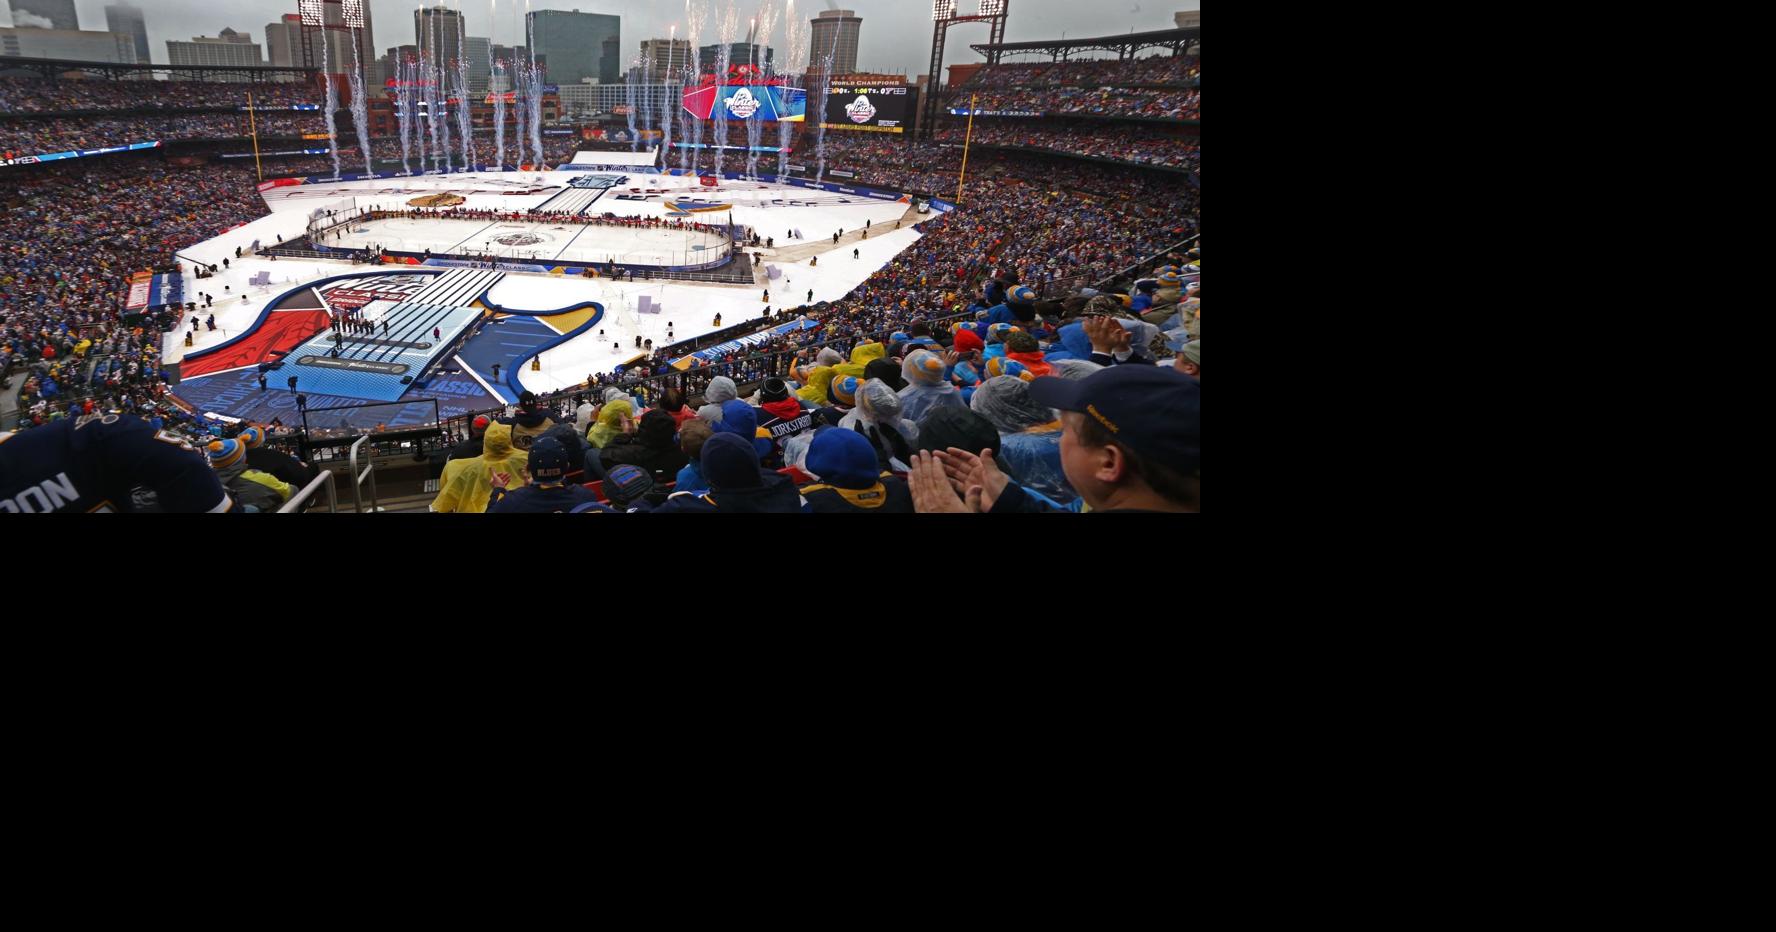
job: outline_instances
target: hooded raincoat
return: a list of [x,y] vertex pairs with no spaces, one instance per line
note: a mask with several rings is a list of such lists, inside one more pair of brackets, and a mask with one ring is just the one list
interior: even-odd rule
[[528,482],[527,465],[529,455],[512,447],[510,426],[496,422],[489,425],[484,438],[484,454],[477,458],[453,460],[447,463],[439,484],[440,492],[431,505],[432,512],[449,513],[485,513],[491,493],[490,477],[495,472],[503,472],[512,476],[514,489],[521,482]]
[[872,342],[860,344],[852,350],[850,362],[834,366],[835,377],[852,376],[862,379],[865,377],[865,369],[870,362],[886,357],[886,345]]
[[807,401],[822,408],[831,402],[827,391],[837,372],[832,366],[818,366],[810,373],[807,385],[798,390],[796,394],[799,399]]
[[1060,450],[1061,426],[1054,410],[1038,404],[1029,397],[1027,381],[1011,376],[1001,376],[987,380],[976,390],[971,401],[971,408],[991,423],[1000,433],[1002,445],[997,457],[1007,474],[1017,482],[1056,501],[1069,502],[1079,497],[1065,478]]
[[618,400],[606,404],[599,415],[595,424],[587,436],[592,446],[601,450],[618,436],[623,434],[621,418],[633,418],[633,407],[628,401]]

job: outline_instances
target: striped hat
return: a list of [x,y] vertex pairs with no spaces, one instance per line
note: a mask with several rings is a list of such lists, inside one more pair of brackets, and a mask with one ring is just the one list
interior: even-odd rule
[[919,350],[907,356],[904,375],[910,380],[917,380],[929,385],[937,385],[942,381],[944,365],[941,359],[935,354],[926,350]]
[[264,431],[257,427],[249,427],[241,432],[237,438],[250,449],[256,449],[262,447],[266,439]]
[[1001,342],[1009,332],[1020,329],[1011,324],[1002,322],[993,324],[988,329],[988,343]]
[[1002,357],[992,357],[987,362],[986,368],[989,377],[1008,376],[1014,376],[1029,382],[1035,378],[1026,365],[1021,362]]
[[860,380],[852,375],[834,380],[829,387],[830,395],[840,404],[848,406],[856,406],[856,394],[861,384]]
[[1008,302],[1025,305],[1033,304],[1037,301],[1037,296],[1034,290],[1027,286],[1020,286],[1011,290],[1008,295]]
[[238,465],[244,461],[246,447],[236,440],[229,440],[212,441],[208,446],[208,453],[212,467],[218,469],[225,469]]
[[1167,272],[1160,275],[1158,279],[1161,285],[1169,287],[1174,287],[1180,284],[1181,280],[1180,276],[1175,272]]

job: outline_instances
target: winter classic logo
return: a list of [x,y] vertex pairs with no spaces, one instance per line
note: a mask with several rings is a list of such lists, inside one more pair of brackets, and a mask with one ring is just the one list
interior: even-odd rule
[[867,95],[859,95],[856,101],[847,107],[846,111],[853,121],[860,124],[866,123],[875,117],[877,110],[869,101]]
[[726,106],[730,113],[742,119],[748,119],[760,109],[760,103],[751,93],[749,89],[743,87],[736,90],[733,96],[726,98]]

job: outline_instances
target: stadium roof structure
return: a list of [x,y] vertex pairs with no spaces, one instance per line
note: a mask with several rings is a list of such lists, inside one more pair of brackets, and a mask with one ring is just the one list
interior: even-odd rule
[[1116,52],[1121,59],[1133,58],[1140,51],[1150,48],[1170,48],[1174,55],[1181,54],[1190,47],[1200,45],[1201,27],[1193,27],[1089,38],[972,45],[971,48],[987,57],[990,64],[999,64],[1003,55],[1046,54],[1053,60],[1068,60],[1074,52],[1091,51]]
[[276,77],[298,75],[308,79],[319,73],[319,68],[255,65],[179,66],[149,64],[132,64],[6,56],[0,56],[0,73],[19,70],[34,71],[48,81],[70,71],[101,75],[114,81],[133,75],[164,73],[171,79],[197,81],[245,74],[259,82],[266,82]]

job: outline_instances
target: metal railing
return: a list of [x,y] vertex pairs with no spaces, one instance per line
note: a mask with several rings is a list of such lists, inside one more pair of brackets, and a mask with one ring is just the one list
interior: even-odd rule
[[330,513],[338,513],[336,490],[336,482],[334,474],[331,470],[322,470],[320,475],[290,499],[277,513],[298,513],[311,497],[324,485],[327,493],[328,509]]
[[353,478],[354,513],[363,513],[362,486],[367,478],[370,483],[372,512],[380,511],[379,497],[375,477],[375,464],[373,459],[367,459],[367,465],[361,473],[358,469],[359,450],[370,438],[371,434],[367,433],[351,445],[348,465]]

